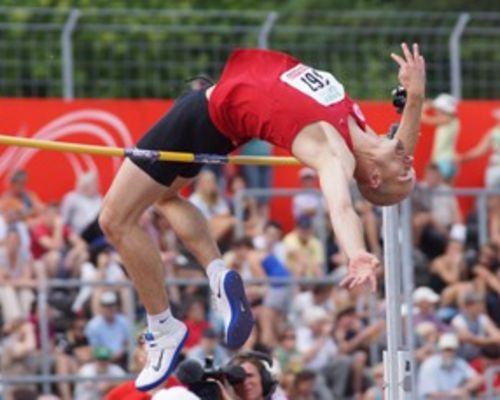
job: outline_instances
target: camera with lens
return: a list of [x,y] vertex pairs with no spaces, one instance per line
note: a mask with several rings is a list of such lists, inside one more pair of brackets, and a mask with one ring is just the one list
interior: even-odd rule
[[178,367],[176,375],[180,382],[184,385],[193,393],[203,400],[216,400],[221,399],[219,387],[215,381],[219,381],[223,384],[227,382],[231,385],[236,385],[243,382],[246,377],[246,372],[242,367],[235,365],[229,365],[219,368],[214,368],[213,357],[206,357],[204,367],[197,360],[188,359],[181,362]]

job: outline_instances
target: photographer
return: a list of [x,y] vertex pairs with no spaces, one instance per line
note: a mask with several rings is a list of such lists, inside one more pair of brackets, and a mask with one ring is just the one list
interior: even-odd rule
[[182,362],[177,369],[177,377],[188,389],[202,400],[286,400],[286,396],[277,390],[278,383],[271,373],[272,359],[265,354],[256,352],[247,352],[236,355],[225,367],[215,370],[212,366],[212,362],[208,358],[204,369],[196,360],[187,360]]

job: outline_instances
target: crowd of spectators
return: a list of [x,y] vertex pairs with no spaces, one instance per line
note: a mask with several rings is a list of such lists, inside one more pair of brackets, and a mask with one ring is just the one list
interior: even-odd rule
[[[145,360],[141,337],[145,327],[143,308],[130,287],[130,282],[117,253],[105,241],[96,222],[102,199],[97,174],[86,173],[79,177],[75,190],[64,196],[59,203],[43,203],[29,188],[28,175],[23,171],[14,171],[0,201],[0,311],[2,334],[0,345],[1,377],[39,375],[43,365],[48,365],[52,373],[90,379],[75,382],[62,380],[50,385],[54,398],[65,400],[148,398],[127,396],[134,392],[131,382],[121,383],[120,379],[139,371]],[[383,368],[380,363],[385,337],[383,282],[381,268],[378,292],[373,296],[362,288],[349,291],[337,285],[346,274],[347,261],[336,244],[321,197],[310,191],[295,195],[287,212],[293,216],[294,226],[287,229],[270,217],[280,217],[269,212],[268,199],[245,197],[242,204],[243,220],[240,225],[235,215],[235,194],[247,186],[248,170],[225,177],[205,169],[193,185],[189,198],[209,220],[210,227],[224,254],[224,261],[248,280],[258,280],[245,286],[258,324],[243,350],[259,350],[273,357],[273,372],[279,381],[281,397],[296,400],[350,399],[363,400],[383,398]],[[449,191],[450,187],[442,176],[438,165],[430,164],[412,196],[414,252],[417,288],[413,295],[413,310],[406,310],[405,318],[413,318],[416,336],[417,388],[421,399],[453,398],[464,399],[483,396],[486,390],[486,369],[500,366],[500,244],[496,235],[490,235],[493,241],[478,248],[475,214],[463,215],[454,195],[432,196],[432,190]],[[140,221],[161,252],[166,282],[172,278],[184,279],[186,284],[168,287],[174,313],[186,323],[191,331],[182,356],[203,362],[210,356],[216,367],[223,366],[234,356],[222,345],[223,322],[213,313],[207,286],[194,283],[205,277],[203,270],[177,240],[168,223],[155,209],[149,209]],[[367,247],[380,255],[384,239],[380,235],[381,213],[354,193],[357,208],[365,227]],[[1,387],[1,400],[42,398],[40,384],[4,383]],[[298,177],[303,190],[315,189],[317,185],[315,173],[304,167]],[[292,284],[285,281],[291,278],[321,278],[324,282]],[[499,371],[493,378],[494,389],[500,397],[500,375]],[[40,298],[40,290],[48,282],[52,282],[45,300]],[[317,234],[322,225],[327,227],[327,243]],[[281,278],[271,284],[260,284],[258,279]],[[75,280],[83,286],[57,285]],[[43,315],[40,300],[47,302]],[[47,354],[42,351],[42,344],[49,346]]]

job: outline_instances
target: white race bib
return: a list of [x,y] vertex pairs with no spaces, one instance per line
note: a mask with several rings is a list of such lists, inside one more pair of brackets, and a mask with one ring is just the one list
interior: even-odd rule
[[319,71],[303,64],[299,64],[289,70],[284,72],[280,77],[282,81],[315,100],[323,106],[329,106],[341,101],[345,98],[345,91],[343,85],[330,73],[323,71]]

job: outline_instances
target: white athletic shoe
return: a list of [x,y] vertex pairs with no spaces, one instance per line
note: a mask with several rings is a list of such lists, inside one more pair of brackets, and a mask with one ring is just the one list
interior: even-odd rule
[[225,341],[228,347],[232,349],[238,349],[246,342],[251,333],[254,323],[254,319],[245,292],[242,280],[239,274],[233,270],[223,269],[212,278],[212,283],[211,287],[213,291],[214,304],[217,310],[222,316],[224,320],[225,330]]
[[146,342],[147,352],[147,360],[143,369],[136,379],[135,384],[136,388],[141,391],[148,391],[162,384],[175,369],[178,357],[188,336],[188,331],[186,326],[181,321],[175,321],[179,328],[170,331],[169,333],[157,333],[145,332],[144,337]]

